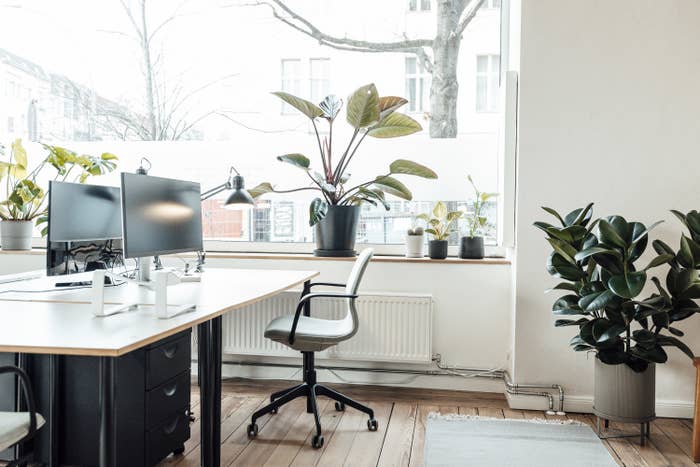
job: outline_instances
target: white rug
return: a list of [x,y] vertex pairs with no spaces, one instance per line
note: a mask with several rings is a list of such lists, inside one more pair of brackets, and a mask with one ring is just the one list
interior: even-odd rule
[[595,467],[614,467],[618,465],[590,427],[575,421],[501,419],[453,414],[445,415],[431,413],[428,418],[425,439],[425,465],[430,467],[445,466],[480,466]]

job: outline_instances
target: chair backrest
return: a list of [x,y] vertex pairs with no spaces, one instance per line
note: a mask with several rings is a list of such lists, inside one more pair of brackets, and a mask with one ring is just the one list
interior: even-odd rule
[[[369,263],[373,255],[373,251],[370,247],[362,251],[355,262],[346,284],[346,293],[351,294],[356,294],[358,290],[364,274]],[[345,320],[352,320],[352,331],[348,338],[353,336],[357,331],[359,326],[359,322],[356,308],[355,299],[348,299],[348,314],[345,318]]]

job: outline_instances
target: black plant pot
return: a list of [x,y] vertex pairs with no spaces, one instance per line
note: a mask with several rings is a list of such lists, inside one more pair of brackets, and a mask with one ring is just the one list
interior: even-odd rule
[[430,240],[429,243],[429,257],[432,259],[446,259],[448,252],[448,240]]
[[472,237],[466,236],[461,238],[460,247],[459,257],[463,259],[483,259],[484,255],[484,244],[483,237]]
[[330,205],[326,217],[315,225],[315,231],[316,243],[317,249],[313,251],[315,256],[328,257],[351,257],[356,256],[355,245],[356,232],[360,214],[360,206],[338,206]]

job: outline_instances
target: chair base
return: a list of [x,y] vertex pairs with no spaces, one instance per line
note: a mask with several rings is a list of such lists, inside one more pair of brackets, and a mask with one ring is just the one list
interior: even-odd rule
[[307,413],[313,413],[316,429],[316,434],[312,439],[312,447],[321,448],[324,442],[317,401],[317,396],[326,396],[336,401],[335,405],[336,411],[344,411],[346,405],[351,407],[367,414],[369,418],[367,423],[369,431],[377,431],[378,423],[374,416],[373,410],[334,390],[316,382],[316,373],[313,367],[313,352],[303,352],[304,358],[304,379],[302,384],[272,394],[270,398],[271,403],[254,413],[247,431],[250,438],[255,437],[258,433],[257,419],[269,413],[277,413],[280,407],[293,400],[300,397],[306,397],[307,403]]

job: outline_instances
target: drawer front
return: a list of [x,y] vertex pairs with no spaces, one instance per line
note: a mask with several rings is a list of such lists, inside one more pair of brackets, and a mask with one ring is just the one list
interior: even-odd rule
[[191,344],[189,333],[178,338],[149,349],[146,352],[146,362],[147,366],[146,377],[146,381],[147,389],[152,389],[160,385],[184,371],[189,369],[191,364]]
[[189,417],[186,412],[186,408],[184,406],[180,411],[161,424],[147,432],[146,437],[146,465],[155,465],[175,450],[182,447],[185,442],[189,439],[190,435]]
[[162,422],[167,418],[175,414],[177,410],[183,407],[189,407],[190,403],[190,371],[187,370],[174,378],[147,392],[146,397],[146,427],[150,428]]

